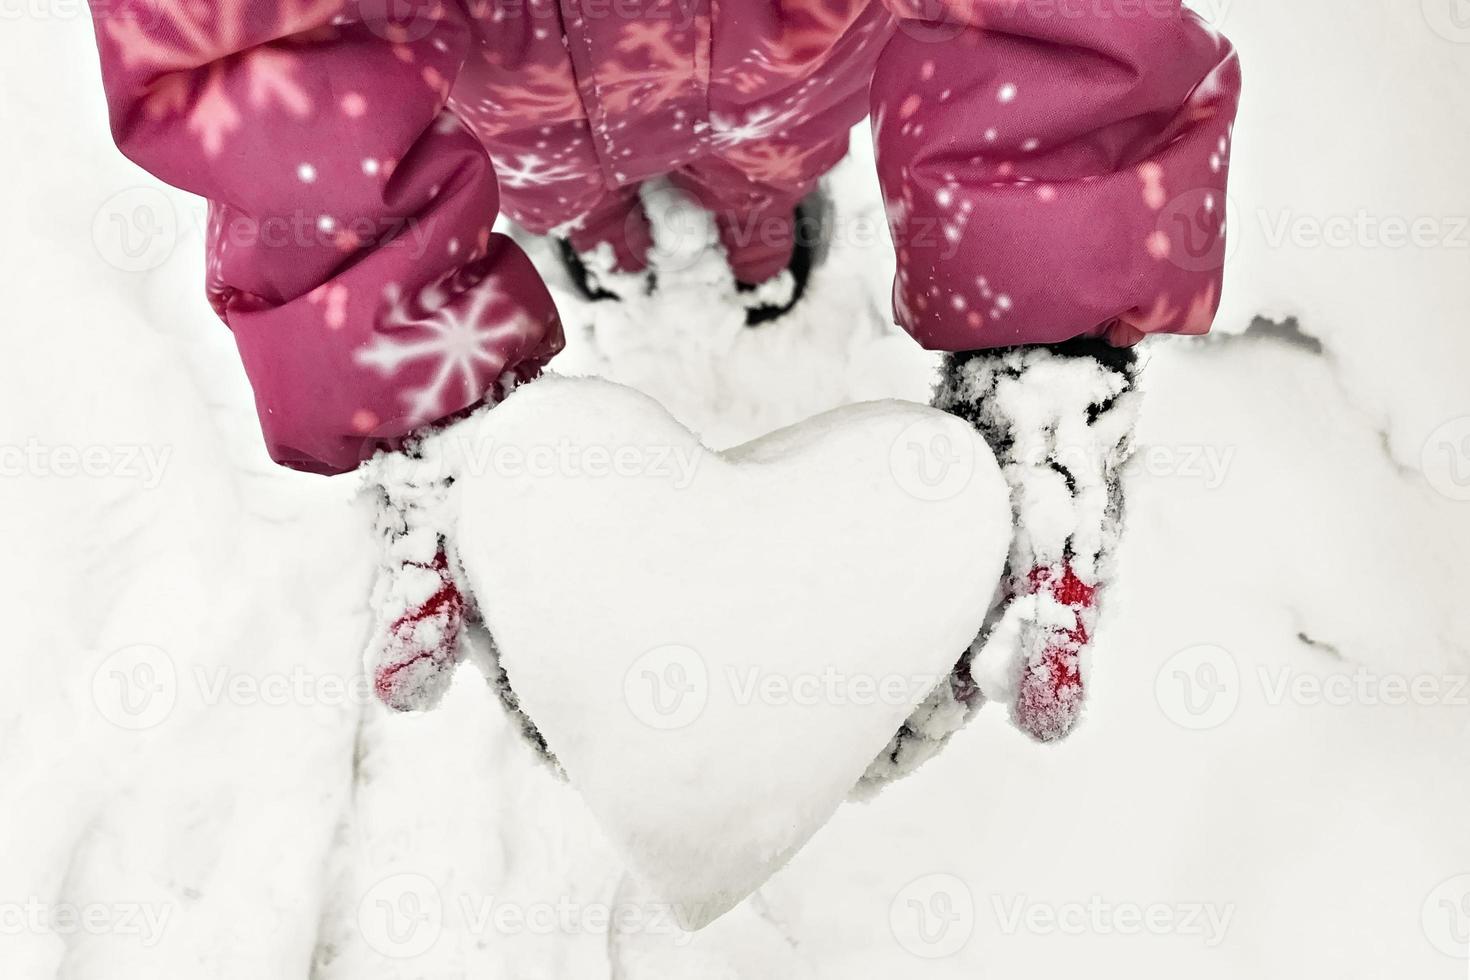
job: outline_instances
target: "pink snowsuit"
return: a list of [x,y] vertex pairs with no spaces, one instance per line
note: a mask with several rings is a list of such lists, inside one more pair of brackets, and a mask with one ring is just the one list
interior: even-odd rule
[[235,336],[273,458],[297,469],[340,473],[415,429],[497,396],[510,381],[534,375],[563,345],[555,305],[525,254],[490,228],[501,211],[535,233],[562,231],[582,250],[610,242],[622,269],[641,268],[650,241],[636,186],[665,174],[713,211],[736,276],[757,283],[788,263],[793,207],[844,154],[850,128],[872,110],[880,175],[898,254],[895,319],[928,349],[960,350],[1100,336],[1127,345],[1152,332],[1205,333],[1217,307],[1223,262],[1226,172],[1240,73],[1231,45],[1175,0],[91,0],[115,138],[125,154],[165,181],[209,199],[208,296]]

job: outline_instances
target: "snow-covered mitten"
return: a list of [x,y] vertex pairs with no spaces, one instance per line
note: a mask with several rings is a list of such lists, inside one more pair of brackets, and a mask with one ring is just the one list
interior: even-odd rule
[[380,567],[371,602],[378,618],[367,651],[367,664],[377,697],[387,706],[403,712],[433,707],[447,689],[463,648],[461,642],[467,619],[474,614],[469,592],[459,580],[447,534],[446,500],[453,480],[443,454],[434,450],[435,433],[417,439],[398,451],[381,453],[365,465],[365,491],[375,510],[375,529],[380,549]]
[[1123,503],[1120,471],[1132,452],[1132,435],[1138,417],[1137,360],[1133,350],[1113,348],[1101,341],[1082,340],[1049,347],[1029,347],[948,355],[933,404],[973,423],[993,449],[1010,486],[1016,526],[996,622],[977,646],[994,637],[1010,654],[997,678],[981,681],[988,694],[1010,698],[1017,727],[1042,742],[1067,736],[1079,721],[1090,671],[1101,595],[1113,576],[1113,557],[1121,529]]
[[[525,740],[538,755],[557,769],[557,762],[534,723],[524,714],[499,662],[499,655],[462,571],[449,529],[454,525],[450,489],[476,448],[474,428],[493,405],[485,405],[446,423],[424,430],[397,451],[379,453],[364,466],[364,493],[372,507],[381,563],[371,599],[377,618],[365,656],[376,696],[388,708],[403,712],[428,710],[436,706],[450,686],[457,664],[469,658],[480,667]],[[500,394],[508,394],[514,382],[506,382]]]
[[1121,470],[1129,455],[1138,406],[1136,354],[1085,339],[1059,345],[952,354],[945,358],[932,404],[974,424],[992,448],[1011,488],[1016,527],[1005,575],[982,632],[948,679],[915,711],[866,774],[857,792],[870,792],[917,769],[966,724],[988,698],[1010,701],[1016,726],[1039,741],[1053,741],[1069,734],[1081,716],[1102,592],[1110,580],[1123,511]]

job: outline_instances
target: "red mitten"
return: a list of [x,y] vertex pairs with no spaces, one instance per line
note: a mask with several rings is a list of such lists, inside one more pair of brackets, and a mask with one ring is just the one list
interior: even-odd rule
[[1004,668],[987,672],[984,688],[1011,701],[1017,726],[1037,740],[1051,741],[1068,735],[1080,720],[1095,642],[1100,599],[1113,575],[1113,558],[1122,525],[1121,469],[1130,454],[1138,410],[1137,365],[1132,351],[1111,348],[1097,341],[1077,341],[1049,348],[1020,348],[950,356],[934,404],[972,421],[993,447],[1010,487],[1016,523],[1002,608],[992,635],[1008,647],[982,659]]
[[1016,348],[951,355],[945,359],[933,404],[974,424],[993,449],[1010,486],[1016,525],[1006,576],[981,636],[960,658],[954,672],[911,717],[867,773],[860,790],[876,787],[912,771],[940,750],[988,699],[1011,702],[1016,727],[1042,742],[1068,735],[1081,718],[1101,599],[1113,572],[1113,556],[1121,528],[1122,504],[1121,468],[1129,457],[1137,414],[1136,361],[1132,350],[1111,348],[1099,341],[1076,341],[1057,346]]
[[368,493],[376,509],[375,522],[381,549],[381,566],[372,599],[378,619],[367,652],[367,665],[377,697],[387,706],[398,711],[423,710],[435,706],[448,688],[454,668],[462,657],[462,641],[467,619],[474,612],[468,591],[459,583],[445,530],[449,525],[445,511],[451,480],[441,454],[430,451],[433,435],[398,452],[380,454],[367,465]]

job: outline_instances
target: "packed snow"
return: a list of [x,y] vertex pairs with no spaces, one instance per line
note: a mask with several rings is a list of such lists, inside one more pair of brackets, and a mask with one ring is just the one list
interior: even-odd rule
[[[394,716],[373,702],[360,657],[371,630],[372,532],[352,481],[292,475],[267,461],[231,340],[202,299],[202,207],[133,169],[109,144],[90,26],[78,7],[29,8],[0,30],[4,303],[0,510],[6,517],[0,693],[0,971],[8,980],[600,978],[787,978],[1039,976],[1464,978],[1470,949],[1470,722],[1469,491],[1465,228],[1470,42],[1445,5],[1233,2],[1205,4],[1240,47],[1248,84],[1235,146],[1233,249],[1217,336],[1150,343],[1119,581],[1103,613],[1087,720],[1066,744],[1037,747],[988,707],[934,759],[863,806],[843,807],[789,864],[727,915],[697,935],[678,930],[605,838],[583,798],[538,763],[482,678],[463,669],[437,712]],[[570,325],[561,372],[599,374],[648,393],[718,450],[853,401],[927,398],[935,361],[888,324],[889,253],[864,135],[827,188],[836,208],[833,242],[797,315],[751,331],[716,260],[695,259],[657,317],[573,300],[549,249],[536,247]],[[1392,231],[1423,218],[1439,233],[1428,243]]]
[[[546,378],[523,387],[499,407],[437,435],[457,457],[451,537],[512,687],[569,779],[648,890],[689,929],[702,928],[760,886],[825,823],[913,710],[941,685],[977,634],[999,580],[1011,534],[1009,494],[989,449],[973,428],[948,413],[897,402],[847,406],[716,455],[649,398],[631,389],[592,379]],[[953,473],[936,470],[927,454],[937,440],[953,448]]]

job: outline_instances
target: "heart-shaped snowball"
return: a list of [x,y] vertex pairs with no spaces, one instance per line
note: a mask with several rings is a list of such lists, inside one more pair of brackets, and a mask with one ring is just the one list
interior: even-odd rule
[[1007,490],[991,452],[967,423],[926,407],[893,401],[843,407],[726,452],[709,451],[655,401],[633,390],[600,380],[546,378],[524,387],[496,409],[452,430],[461,476],[456,485],[458,551],[514,691],[600,824],[640,878],[691,929],[700,928],[737,904],[783,865],[826,822],[909,714],[947,674],[976,635],[1001,573],[1011,529]]

